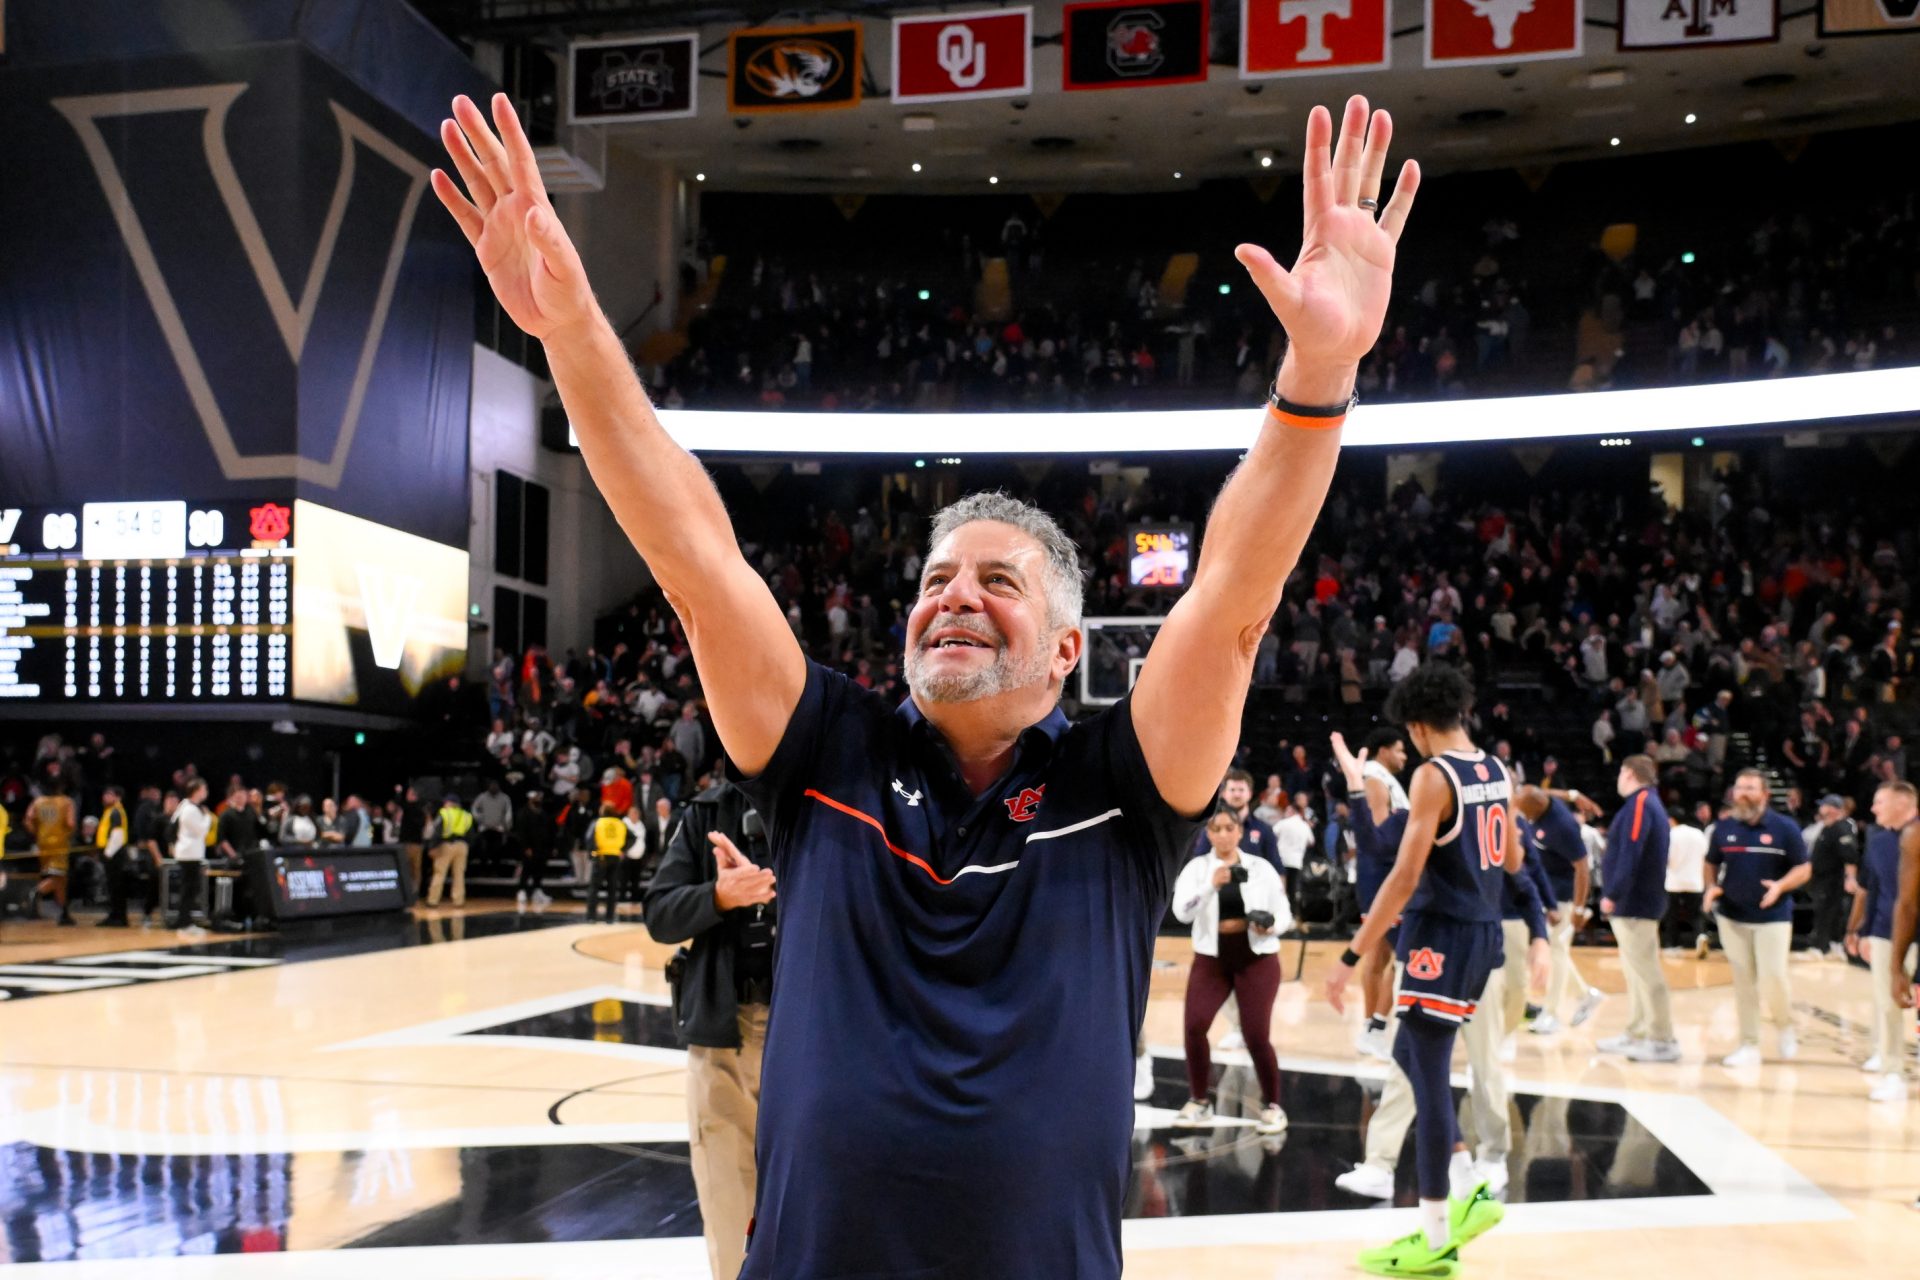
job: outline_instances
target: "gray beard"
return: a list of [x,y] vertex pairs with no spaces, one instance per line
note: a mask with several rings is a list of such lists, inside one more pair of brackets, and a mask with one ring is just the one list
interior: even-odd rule
[[1748,825],[1756,825],[1764,815],[1767,805],[1748,807],[1735,804],[1733,808],[1735,818]]
[[1046,679],[1050,655],[1037,651],[1032,662],[1024,669],[1017,667],[1009,651],[1000,647],[989,666],[964,675],[932,675],[926,669],[926,650],[914,649],[906,653],[905,672],[907,683],[912,691],[931,702],[960,703],[986,699],[1041,683]]

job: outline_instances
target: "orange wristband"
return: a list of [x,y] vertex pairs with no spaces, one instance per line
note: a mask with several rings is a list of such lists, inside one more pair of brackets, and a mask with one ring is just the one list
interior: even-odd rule
[[1324,430],[1337,429],[1343,425],[1346,415],[1326,417],[1307,417],[1288,413],[1269,403],[1266,410],[1275,420],[1287,427],[1308,430]]

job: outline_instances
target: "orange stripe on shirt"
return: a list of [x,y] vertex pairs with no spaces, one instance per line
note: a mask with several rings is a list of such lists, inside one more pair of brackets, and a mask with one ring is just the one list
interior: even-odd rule
[[1647,791],[1643,788],[1636,796],[1633,822],[1630,838],[1635,841],[1640,840]]
[[943,886],[951,885],[954,880],[940,877],[925,860],[892,844],[888,838],[884,826],[878,819],[812,789],[807,789],[803,794],[870,826],[880,834],[887,849],[896,856],[919,867],[937,883]]
[[1345,422],[1345,414],[1332,417],[1308,417],[1291,414],[1281,410],[1269,402],[1267,412],[1284,426],[1309,430],[1328,430],[1340,428]]

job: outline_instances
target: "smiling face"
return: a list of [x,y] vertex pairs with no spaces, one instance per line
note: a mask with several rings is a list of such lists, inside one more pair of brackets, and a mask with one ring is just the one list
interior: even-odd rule
[[1057,699],[1057,689],[1079,657],[1080,637],[1076,628],[1054,626],[1050,613],[1045,553],[1037,540],[1011,525],[981,519],[959,526],[934,547],[923,570],[921,593],[909,615],[905,648],[906,681],[922,703],[966,703],[1017,693],[1044,694],[1047,707]]
[[1731,796],[1731,804],[1736,816],[1744,823],[1755,824],[1760,820],[1768,805],[1769,797],[1766,785],[1760,777],[1752,774],[1744,774],[1736,779]]

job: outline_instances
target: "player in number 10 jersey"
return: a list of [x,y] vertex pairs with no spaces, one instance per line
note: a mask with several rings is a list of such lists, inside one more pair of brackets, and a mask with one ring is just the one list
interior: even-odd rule
[[[1472,1185],[1455,1118],[1449,1076],[1455,1033],[1472,1017],[1489,977],[1504,961],[1501,921],[1505,876],[1519,873],[1524,854],[1513,819],[1513,781],[1500,761],[1476,750],[1464,726],[1473,701],[1472,686],[1456,667],[1428,662],[1402,681],[1388,702],[1387,717],[1402,724],[1426,761],[1414,774],[1406,829],[1393,870],[1382,885],[1353,944],[1326,980],[1329,999],[1338,1011],[1358,954],[1378,944],[1393,919],[1401,918],[1397,952],[1404,970],[1398,1002],[1401,1025],[1392,1054],[1413,1087],[1416,1105],[1415,1148],[1422,1230],[1359,1256],[1361,1268],[1375,1275],[1444,1278],[1458,1274],[1460,1247],[1502,1220],[1504,1209],[1480,1181]],[[1544,984],[1549,956],[1544,940],[1535,940],[1529,954],[1532,983]]]

